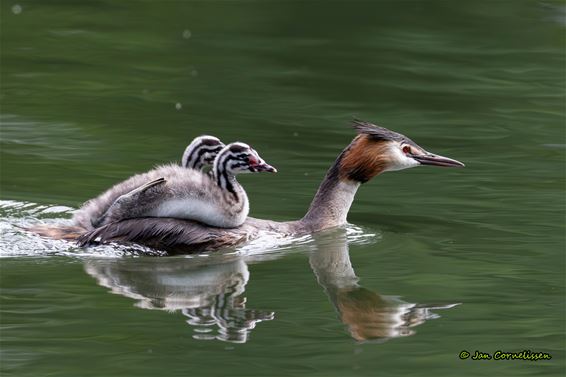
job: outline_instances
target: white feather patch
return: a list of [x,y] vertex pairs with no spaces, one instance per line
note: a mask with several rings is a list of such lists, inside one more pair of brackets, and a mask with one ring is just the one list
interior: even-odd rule
[[168,217],[195,220],[213,226],[227,228],[236,227],[242,224],[246,218],[248,213],[247,209],[233,216],[231,216],[217,206],[213,204],[194,199],[172,199],[163,202],[156,208],[148,213],[148,216],[159,217]]

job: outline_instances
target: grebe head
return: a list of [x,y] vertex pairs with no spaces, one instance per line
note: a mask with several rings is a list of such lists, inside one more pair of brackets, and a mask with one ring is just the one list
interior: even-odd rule
[[385,128],[374,125],[370,123],[356,120],[352,126],[357,130],[358,135],[343,153],[339,162],[340,178],[361,182],[365,182],[377,175],[387,171],[396,171],[423,165],[447,167],[464,167],[464,164],[456,160],[430,153],[405,136]]
[[186,168],[190,168],[199,170],[206,166],[212,166],[217,155],[225,145],[216,137],[208,135],[201,135],[203,136],[196,137],[186,148],[182,158],[181,165]]
[[246,144],[241,142],[234,142],[224,147],[219,153],[214,162],[214,170],[218,172],[222,170],[234,175],[244,173],[269,172],[274,173],[278,172],[274,167],[266,163],[253,148]]

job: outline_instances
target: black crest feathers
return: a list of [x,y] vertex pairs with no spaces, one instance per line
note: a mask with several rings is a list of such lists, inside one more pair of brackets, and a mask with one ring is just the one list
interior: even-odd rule
[[364,134],[370,136],[371,139],[377,141],[383,140],[384,141],[411,141],[403,135],[380,126],[375,125],[371,123],[355,119],[352,124],[352,127],[360,134]]

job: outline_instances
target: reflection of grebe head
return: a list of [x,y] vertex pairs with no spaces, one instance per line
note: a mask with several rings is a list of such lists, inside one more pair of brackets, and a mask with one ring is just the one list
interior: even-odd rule
[[204,340],[218,340],[235,343],[246,343],[251,332],[259,322],[273,320],[275,312],[259,310],[245,308],[245,297],[232,297],[223,295],[219,295],[212,306],[191,309],[187,308],[182,310],[183,315],[187,316],[187,323],[195,328],[193,338]]
[[351,335],[356,341],[363,341],[381,339],[385,339],[413,335],[414,331],[409,328],[419,323],[409,323],[406,316],[406,311],[403,305],[398,306],[390,303],[384,300],[376,293],[363,288],[355,288],[340,290],[337,295],[337,308],[340,314],[341,320],[346,324]]
[[448,304],[428,305],[408,303],[393,297],[381,296],[376,293],[360,287],[338,289],[335,296],[335,304],[342,320],[347,326],[352,337],[358,341],[373,341],[378,340],[385,341],[391,338],[410,336],[416,334],[412,328],[421,324],[427,320],[439,318],[437,314],[430,311],[434,309],[450,309],[460,304]]

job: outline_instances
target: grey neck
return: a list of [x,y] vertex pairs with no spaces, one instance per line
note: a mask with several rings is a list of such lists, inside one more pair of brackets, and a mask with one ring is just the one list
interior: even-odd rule
[[353,289],[358,287],[358,279],[353,268],[349,257],[346,230],[344,229],[338,229],[339,233],[333,231],[329,233],[325,237],[316,238],[315,248],[310,254],[309,261],[318,281],[333,298],[337,290],[344,289]]
[[307,213],[300,222],[309,227],[314,231],[317,231],[346,224],[347,220],[347,215],[361,182],[350,180],[340,180],[338,169],[340,157],[327,173],[316,194],[311,204]]

